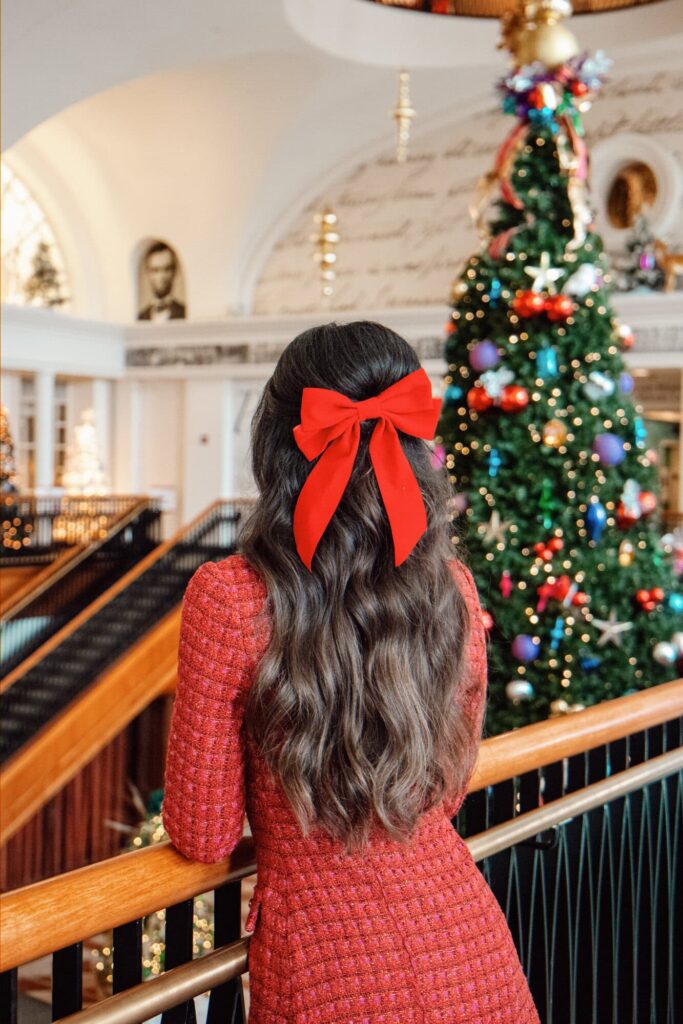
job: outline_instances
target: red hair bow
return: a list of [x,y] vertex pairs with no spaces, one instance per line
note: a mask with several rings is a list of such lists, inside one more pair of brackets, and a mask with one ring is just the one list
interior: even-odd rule
[[303,389],[301,408],[301,423],[293,428],[296,443],[309,462],[321,455],[303,485],[294,510],[293,527],[297,551],[309,571],[316,548],[340,501],[351,474],[360,441],[360,421],[368,419],[377,419],[369,444],[369,453],[392,532],[395,565],[400,565],[407,557],[427,527],[426,513],[420,488],[401,446],[397,430],[424,439],[433,439],[441,407],[441,399],[433,399],[430,379],[421,367],[407,375],[374,397],[357,402],[334,390],[309,387]]

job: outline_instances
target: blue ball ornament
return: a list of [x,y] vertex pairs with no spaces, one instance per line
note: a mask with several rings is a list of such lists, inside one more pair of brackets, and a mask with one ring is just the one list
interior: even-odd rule
[[634,380],[630,373],[622,372],[619,378],[619,390],[624,394],[632,394],[634,387]]
[[595,671],[600,666],[602,659],[597,656],[585,656],[579,659],[579,663],[582,670],[588,672]]
[[512,644],[512,652],[514,657],[519,661],[526,663],[533,661],[537,658],[540,650],[540,642],[529,635],[522,634],[516,636]]
[[611,433],[604,433],[599,435],[594,439],[592,447],[593,453],[597,455],[601,463],[606,466],[611,467],[615,466],[621,463],[625,457],[624,443],[622,439],[616,435]]
[[451,384],[445,388],[444,395],[444,403],[449,406],[457,403],[463,397],[463,389],[457,385]]
[[554,347],[544,346],[537,351],[536,357],[537,371],[539,378],[544,380],[556,377],[558,372],[557,353]]
[[599,541],[605,528],[607,520],[607,514],[604,505],[598,501],[594,501],[588,507],[585,517],[585,523],[588,536],[591,541]]

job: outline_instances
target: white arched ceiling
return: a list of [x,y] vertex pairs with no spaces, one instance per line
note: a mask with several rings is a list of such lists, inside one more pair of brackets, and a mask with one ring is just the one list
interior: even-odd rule
[[[27,175],[44,205],[60,208],[60,241],[80,267],[74,272],[76,313],[122,321],[134,317],[135,286],[130,261],[140,238],[162,236],[176,245],[186,270],[190,316],[201,320],[249,311],[251,287],[284,227],[319,191],[323,181],[338,181],[344,170],[391,144],[393,129],[388,113],[396,98],[395,67],[358,63],[338,52],[333,56],[289,21],[281,0],[204,0],[191,4],[183,0],[116,0],[24,0],[4,6],[3,71],[5,77],[3,126],[10,160]],[[480,47],[468,50],[477,67],[429,68],[428,55],[417,60],[412,85],[420,135],[437,118],[455,121],[467,112],[493,105],[492,80],[506,67],[502,54]],[[676,45],[683,4],[669,0],[639,12],[649,53]],[[388,16],[385,43],[397,38],[393,11],[377,12]],[[372,7],[363,0],[333,0],[358,10]],[[616,57],[618,32],[604,40]],[[457,28],[466,38],[469,24],[464,19]],[[665,54],[662,67],[674,66]]]

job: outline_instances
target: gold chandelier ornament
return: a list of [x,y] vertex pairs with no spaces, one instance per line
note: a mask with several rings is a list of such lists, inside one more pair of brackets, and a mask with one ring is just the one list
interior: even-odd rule
[[499,46],[509,50],[516,65],[523,66],[540,60],[550,71],[561,66],[580,52],[579,44],[572,32],[561,21],[572,14],[572,0],[520,0],[516,7],[503,15],[501,22],[502,40]]
[[399,73],[399,88],[396,106],[390,113],[397,125],[397,143],[396,156],[398,163],[406,162],[412,120],[416,117],[416,111],[413,107],[410,96],[410,73],[402,69]]
[[337,257],[335,249],[340,240],[340,236],[336,229],[337,223],[337,216],[331,208],[327,207],[314,215],[314,221],[318,229],[310,238],[314,245],[313,259],[319,265],[320,271],[321,293],[324,297],[329,297],[333,294],[334,288],[333,283],[336,277],[336,265]]

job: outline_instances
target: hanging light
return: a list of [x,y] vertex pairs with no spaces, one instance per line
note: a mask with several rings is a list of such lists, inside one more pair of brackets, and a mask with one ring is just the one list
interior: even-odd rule
[[334,290],[333,283],[336,277],[336,263],[337,257],[335,249],[341,238],[336,229],[337,221],[337,215],[331,208],[327,207],[314,215],[314,221],[318,228],[317,232],[311,235],[310,239],[314,244],[313,260],[319,265],[320,271],[321,291],[324,298],[332,295]]
[[390,112],[396,123],[397,129],[397,142],[396,157],[398,162],[406,162],[411,124],[417,113],[413,107],[410,97],[410,73],[402,69],[399,73],[399,89],[396,107]]

